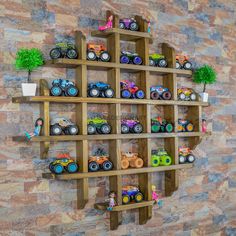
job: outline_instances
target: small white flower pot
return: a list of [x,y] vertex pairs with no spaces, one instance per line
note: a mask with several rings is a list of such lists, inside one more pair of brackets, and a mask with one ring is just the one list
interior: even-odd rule
[[202,93],[199,93],[200,96],[202,101],[204,102],[208,102],[208,93],[204,93],[206,92]]
[[37,85],[36,83],[22,83],[22,90],[23,96],[34,96],[36,95],[36,91]]

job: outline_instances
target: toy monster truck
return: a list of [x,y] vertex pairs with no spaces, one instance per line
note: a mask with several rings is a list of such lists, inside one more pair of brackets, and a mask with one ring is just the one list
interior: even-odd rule
[[178,119],[178,129],[177,127],[178,132],[193,132],[194,128],[194,126],[189,120],[183,119]]
[[142,99],[146,96],[145,95],[144,91],[140,89],[136,86],[134,82],[128,80],[124,80],[120,82],[121,90],[121,97],[124,98],[135,98]]
[[125,134],[130,133],[142,133],[143,131],[143,127],[138,120],[128,119],[123,119],[121,122],[121,133]]
[[120,62],[120,63],[125,64],[130,64],[141,65],[142,63],[142,59],[137,53],[133,53],[128,51],[121,51]]
[[97,82],[95,83],[89,83],[88,86],[88,96],[91,97],[101,97],[112,98],[114,95],[114,91],[109,84],[102,82]]
[[195,92],[190,88],[182,87],[183,88],[179,88],[177,91],[178,97],[179,100],[184,101],[195,101],[197,98],[197,96]]
[[105,153],[103,149],[99,148],[98,148],[94,155],[90,156],[88,162],[88,167],[89,171],[94,172],[99,171],[97,170],[103,169],[104,171],[108,171],[112,169],[113,167],[113,163],[109,160],[109,156]]
[[169,133],[173,132],[174,127],[173,126],[171,123],[164,119],[163,119],[159,116],[155,118],[152,118],[151,121],[151,131],[152,133],[165,132]]
[[142,202],[144,197],[143,194],[142,194],[137,186],[132,186],[132,185],[130,186],[126,186],[122,187],[122,203],[125,204],[131,203],[129,202],[131,201],[135,201],[137,203]]
[[149,56],[149,65],[151,66],[166,67],[167,67],[167,61],[164,55],[159,54],[155,53],[150,55]]
[[98,60],[105,62],[109,62],[111,57],[110,56],[106,49],[103,45],[97,44],[93,44],[89,43],[87,46],[87,60],[93,61]]
[[181,146],[181,148],[180,146],[178,150],[179,154],[179,162],[180,164],[189,163],[193,163],[195,161],[195,157],[192,153],[189,147],[183,146]]
[[51,121],[50,127],[50,131],[51,135],[60,135],[64,133],[66,135],[77,135],[79,131],[79,130],[78,126],[69,119],[63,118],[63,117],[61,118],[56,118]]
[[121,168],[123,169],[127,169],[129,166],[135,168],[139,168],[143,167],[144,161],[143,163],[143,159],[138,156],[138,153],[126,152],[122,152],[121,155]]
[[164,88],[164,87],[160,85],[158,86],[152,86],[150,89],[150,93],[151,99],[155,100],[159,99],[166,100],[170,100],[172,96],[172,95],[168,88]]
[[125,19],[120,19],[119,24],[119,28],[121,29],[125,29],[133,31],[138,31],[139,27],[139,26],[134,18],[123,18]]
[[176,58],[176,69],[180,69],[191,70],[192,68],[192,63],[189,61],[189,57],[187,56],[181,55],[177,55]]
[[56,160],[55,160],[49,164],[49,168],[52,173],[59,174],[64,173],[62,172],[67,171],[69,173],[73,173],[77,172],[78,168],[79,168],[76,162],[72,159],[71,159],[69,154],[63,153],[58,155]]
[[64,94],[66,96],[76,97],[77,96],[79,91],[78,90],[74,83],[68,80],[62,79],[55,79],[57,80],[53,80],[51,89],[50,90],[52,96],[60,96]]
[[96,118],[92,118],[88,119],[87,124],[87,131],[89,135],[94,134],[96,134],[96,132],[99,134],[107,134],[111,133],[111,127],[108,123],[107,120],[103,119],[99,117],[94,117]]
[[78,57],[78,53],[76,47],[75,49],[75,45],[67,43],[58,43],[55,48],[52,49],[49,54],[50,54],[51,59],[67,58],[72,59],[77,59]]
[[154,167],[160,166],[158,165],[167,166],[171,165],[172,161],[170,156],[168,154],[164,148],[160,148],[156,150],[152,150],[152,154],[151,159],[152,157],[151,164]]

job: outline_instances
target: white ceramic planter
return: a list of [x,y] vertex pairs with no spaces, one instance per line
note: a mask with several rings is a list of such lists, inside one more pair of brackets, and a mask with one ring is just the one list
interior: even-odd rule
[[200,95],[202,101],[204,102],[208,102],[208,93],[202,93],[198,94]]
[[22,90],[23,96],[34,96],[36,95],[36,91],[37,85],[36,83],[22,83]]

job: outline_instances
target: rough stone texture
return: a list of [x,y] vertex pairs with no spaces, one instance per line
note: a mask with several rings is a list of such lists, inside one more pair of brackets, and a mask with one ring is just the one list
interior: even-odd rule
[[[168,0],[164,1],[148,0],[111,0],[107,1],[97,0],[0,0],[0,141],[0,236],[20,235],[33,236],[64,235],[68,236],[97,235],[141,235],[163,235],[190,236],[209,235],[214,236],[225,235],[232,236],[236,235],[236,124],[236,94],[236,39],[236,4],[234,0]],[[123,16],[138,14],[151,17],[152,25],[152,32],[155,39],[152,49],[153,53],[161,42],[166,42],[174,46],[178,52],[189,54],[196,64],[210,63],[215,67],[218,73],[218,83],[208,88],[212,106],[204,110],[204,115],[212,125],[213,135],[202,143],[196,150],[198,156],[195,166],[192,170],[180,171],[180,188],[171,197],[164,199],[164,206],[160,209],[154,209],[153,217],[146,225],[138,226],[137,211],[126,212],[123,218],[123,222],[118,231],[110,232],[108,214],[93,209],[93,202],[103,200],[108,191],[108,178],[90,179],[89,202],[83,210],[76,210],[76,181],[65,182],[42,180],[41,173],[47,171],[49,160],[39,160],[39,144],[14,143],[10,136],[22,134],[25,129],[32,129],[33,122],[39,115],[39,105],[11,104],[11,97],[21,95],[20,86],[27,76],[22,72],[16,72],[12,65],[17,49],[21,47],[37,47],[42,49],[48,59],[48,50],[57,42],[64,40],[74,42],[74,30],[81,30],[88,35],[90,31],[96,29],[101,19],[105,19],[105,12],[108,8]],[[57,78],[73,78],[73,70],[42,68],[33,74],[35,82],[40,78],[51,80]],[[54,106],[52,108],[52,115],[73,115],[74,106]],[[74,143],[59,143],[51,146],[50,153],[51,157],[57,151],[65,149],[74,152]],[[163,188],[163,174],[152,174],[159,188]],[[189,79],[179,78],[179,84],[193,85]],[[135,177],[129,176],[125,180],[135,181]],[[90,107],[91,111],[96,111],[96,107]],[[195,86],[196,90],[200,91],[201,87]],[[89,73],[89,80],[94,75]],[[100,80],[104,75],[97,75]]]

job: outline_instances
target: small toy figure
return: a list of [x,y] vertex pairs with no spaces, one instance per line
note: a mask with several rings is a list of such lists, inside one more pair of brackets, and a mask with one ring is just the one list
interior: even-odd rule
[[25,131],[25,135],[28,140],[29,140],[33,137],[35,136],[39,136],[40,135],[43,124],[43,120],[42,118],[38,118],[35,123],[35,125],[34,132],[30,133],[29,133]]
[[156,186],[154,185],[152,185],[152,200],[154,200],[154,204],[156,204],[158,201],[159,196],[158,195],[156,191]]
[[151,33],[151,24],[149,18],[147,21],[148,27],[147,32],[150,33]]
[[109,207],[108,205],[107,210],[111,211],[113,208],[113,207],[117,205],[115,198],[116,198],[116,193],[113,191],[112,190],[109,194],[109,200],[108,198],[109,203]]
[[108,18],[108,20],[106,24],[107,25],[101,26],[99,26],[98,30],[103,31],[107,29],[109,29],[113,27],[113,22],[112,24],[113,19],[113,15],[110,15]]
[[206,119],[202,119],[202,132],[204,132],[204,134],[207,130],[207,128]]

